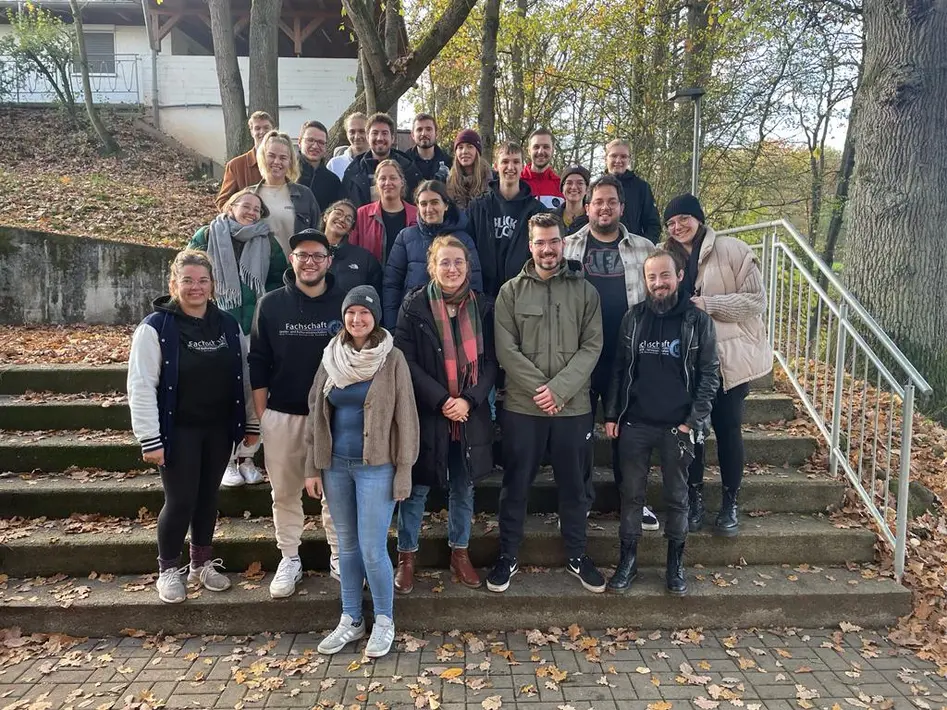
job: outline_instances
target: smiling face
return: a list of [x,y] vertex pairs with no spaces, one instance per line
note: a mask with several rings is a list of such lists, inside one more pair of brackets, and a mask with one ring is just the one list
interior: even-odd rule
[[180,304],[182,308],[192,312],[203,310],[212,296],[214,285],[209,271],[205,266],[189,264],[182,267],[169,284],[171,297]]
[[319,162],[324,157],[327,141],[327,137],[325,132],[316,127],[309,127],[304,132],[299,139],[299,147],[302,154],[309,162],[314,164]]
[[670,218],[666,224],[669,235],[677,242],[689,248],[693,242],[700,225],[700,222],[694,217],[690,215],[677,215]]
[[258,195],[246,194],[242,196],[231,205],[230,216],[238,223],[245,226],[256,223],[261,218],[262,208],[262,203]]
[[305,241],[298,244],[290,255],[290,259],[297,283],[307,287],[318,286],[325,278],[331,264],[331,258],[324,244],[313,241]]
[[267,183],[275,184],[279,185],[285,183],[287,179],[288,172],[292,163],[292,158],[290,148],[280,141],[270,139],[266,145],[264,156]]
[[661,255],[646,260],[644,267],[644,272],[648,296],[659,312],[663,310],[665,305],[674,298],[684,273],[676,271],[673,258],[668,255]]
[[462,288],[468,277],[468,263],[466,255],[463,249],[453,246],[443,246],[438,249],[433,261],[435,270],[434,279],[444,293],[453,293]]
[[404,182],[398,170],[394,167],[389,165],[377,168],[375,174],[376,187],[380,196],[384,199],[392,200],[401,199]]
[[630,153],[628,147],[620,144],[618,144],[609,149],[606,155],[606,172],[617,176],[622,174],[629,168],[630,162]]
[[555,226],[546,227],[534,226],[531,229],[529,246],[531,255],[538,271],[552,272],[557,270],[562,260],[563,250],[563,239],[559,228]]
[[454,154],[455,162],[463,168],[471,168],[477,160],[477,150],[472,144],[466,143],[459,143],[455,149]]
[[594,189],[586,209],[591,227],[595,231],[608,234],[616,231],[618,224],[623,213],[623,206],[619,200],[616,188],[610,185],[604,185]]
[[417,199],[417,205],[420,219],[427,224],[432,225],[442,224],[448,207],[441,195],[434,191],[426,190],[418,194]]
[[518,185],[523,167],[523,154],[502,152],[498,154],[495,167],[499,176],[501,186],[506,186],[510,187]]
[[562,187],[563,195],[567,202],[572,203],[582,202],[587,191],[588,186],[583,176],[579,174],[573,174],[568,176],[564,182]]
[[249,123],[249,129],[254,142],[254,148],[258,147],[260,143],[267,133],[275,129],[271,122],[265,119],[251,119]]
[[413,139],[418,147],[426,149],[434,147],[436,140],[436,130],[434,122],[430,120],[424,119],[415,122],[412,132]]
[[345,204],[340,204],[335,207],[327,214],[326,221],[326,235],[332,238],[339,239],[349,234],[355,223],[356,214],[351,207]]
[[345,312],[343,318],[345,329],[355,342],[356,347],[360,347],[375,328],[375,321],[370,310],[360,305],[351,305]]
[[385,122],[375,122],[369,127],[368,136],[368,140],[372,153],[375,158],[380,160],[388,157],[391,150],[393,138],[391,128]]
[[552,136],[547,134],[537,134],[530,137],[529,147],[531,163],[534,170],[541,172],[545,170],[550,164],[553,154],[554,149]]
[[366,120],[362,118],[353,118],[348,121],[346,133],[349,142],[353,150],[353,154],[357,155],[368,151],[368,146]]

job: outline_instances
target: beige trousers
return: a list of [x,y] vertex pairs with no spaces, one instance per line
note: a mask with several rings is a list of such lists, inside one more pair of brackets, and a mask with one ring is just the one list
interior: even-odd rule
[[[277,545],[284,557],[293,557],[298,555],[304,523],[302,498],[305,485],[305,429],[307,417],[266,409],[260,422],[262,435],[266,442],[264,449],[265,465],[272,489],[273,504],[272,509]],[[338,541],[327,500],[322,498],[322,521],[333,557],[338,554]]]

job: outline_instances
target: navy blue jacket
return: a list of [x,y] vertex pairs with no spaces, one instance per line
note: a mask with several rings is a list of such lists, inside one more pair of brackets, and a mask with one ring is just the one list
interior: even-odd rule
[[384,312],[384,327],[393,332],[397,323],[399,309],[405,293],[413,288],[427,284],[431,278],[427,270],[427,256],[430,245],[437,236],[449,234],[460,240],[470,252],[471,262],[468,266],[470,273],[470,288],[476,292],[483,292],[483,282],[480,262],[474,239],[466,232],[467,220],[454,205],[450,205],[443,223],[436,225],[417,224],[402,230],[398,235],[388,256],[384,271],[382,301]]

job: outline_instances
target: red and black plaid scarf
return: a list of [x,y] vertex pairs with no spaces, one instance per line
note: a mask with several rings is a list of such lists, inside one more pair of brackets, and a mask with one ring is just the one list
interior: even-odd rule
[[[463,287],[453,294],[445,295],[434,279],[427,286],[427,292],[438,333],[443,345],[449,395],[457,398],[464,389],[477,383],[478,379],[478,357],[483,354],[482,326],[476,296],[469,288],[469,279]],[[447,307],[449,303],[458,307],[456,316],[460,342],[456,344]],[[460,439],[460,422],[450,422],[452,439],[456,441]]]

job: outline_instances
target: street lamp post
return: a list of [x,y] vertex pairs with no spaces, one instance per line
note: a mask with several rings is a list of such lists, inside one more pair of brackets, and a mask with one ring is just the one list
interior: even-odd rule
[[674,91],[668,96],[668,100],[677,103],[685,103],[692,100],[694,104],[694,115],[692,157],[691,194],[698,196],[698,186],[700,151],[701,107],[701,99],[706,92],[704,88],[695,86]]

